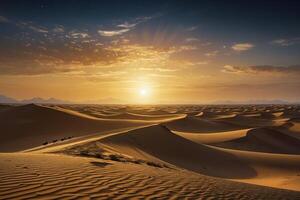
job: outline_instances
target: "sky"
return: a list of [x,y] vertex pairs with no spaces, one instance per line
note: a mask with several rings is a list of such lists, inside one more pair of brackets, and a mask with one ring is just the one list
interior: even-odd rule
[[77,102],[85,102],[101,100],[113,100],[122,103],[209,103],[217,101],[226,101],[269,100],[278,99],[290,101],[300,101],[300,1],[193,1],[123,1],[93,1],[30,1],[0,0],[0,94],[20,99],[36,97],[48,98],[52,97]]

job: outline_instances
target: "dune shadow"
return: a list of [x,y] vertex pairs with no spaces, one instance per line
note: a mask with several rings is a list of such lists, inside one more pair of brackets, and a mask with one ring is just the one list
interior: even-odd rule
[[193,142],[170,132],[169,129],[161,125],[158,125],[150,127],[144,128],[133,131],[126,134],[114,136],[106,139],[110,145],[124,145],[129,146],[134,149],[138,149],[159,159],[165,162],[181,168],[205,175],[224,178],[237,179],[245,179],[255,177],[257,174],[253,168],[236,156],[227,152],[204,145]]
[[110,163],[102,162],[98,162],[94,161],[93,162],[89,162],[93,165],[99,167],[105,167],[109,165],[113,165]]
[[300,142],[299,140],[279,131],[275,129],[264,127],[266,128],[258,128],[252,129],[248,131],[245,137],[240,138],[229,141],[214,144],[212,145],[224,148],[240,150],[257,152],[272,153],[285,154],[289,154],[300,155]]

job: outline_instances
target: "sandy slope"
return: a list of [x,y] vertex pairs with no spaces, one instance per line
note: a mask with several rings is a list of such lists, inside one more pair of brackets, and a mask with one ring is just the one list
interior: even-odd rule
[[127,113],[122,113],[110,115],[99,115],[98,117],[106,119],[124,119],[141,120],[154,121],[159,122],[164,120],[177,119],[184,116],[185,115],[180,114],[160,115],[153,115],[139,114],[131,113],[125,112]]
[[237,130],[243,128],[243,126],[233,124],[221,121],[210,120],[206,119],[202,119],[197,117],[192,116],[188,116],[186,117],[178,120],[165,123],[166,126],[172,130],[176,131],[187,132],[217,132],[228,131]]
[[0,154],[0,199],[85,199],[89,198],[102,199],[199,199],[254,199],[295,199],[300,198],[300,193],[286,190],[282,190],[265,187],[227,181],[204,176],[187,171],[171,169],[160,168],[144,165],[110,161],[98,159],[45,154],[34,154],[11,153],[7,154]]
[[186,115],[182,114],[169,114],[171,113],[163,114],[153,114],[152,110],[148,111],[148,110],[142,112],[141,110],[135,110],[138,108],[115,108],[111,110],[107,108],[106,107],[104,111],[101,107],[83,107],[85,108],[79,107],[71,107],[71,109],[67,106],[59,106],[61,107],[56,107],[56,109],[65,109],[69,111],[76,112],[76,113],[91,116],[98,118],[105,119],[111,119],[115,120],[115,119],[119,120],[123,119],[130,120],[143,120],[149,121],[160,122],[164,120],[168,121],[169,120],[181,118]]
[[271,126],[276,124],[277,123],[269,119],[255,117],[251,117],[242,115],[235,115],[235,116],[224,118],[219,120],[219,121],[226,122],[237,125],[247,127],[256,127]]
[[300,191],[300,156],[298,155],[277,154],[269,153],[263,153],[244,151],[233,150],[217,148],[218,149],[233,155],[239,160],[240,160],[253,169],[257,173],[254,177],[247,179],[235,179],[233,180],[238,181],[260,185],[270,186],[271,187],[282,188]]
[[224,149],[195,143],[187,139],[174,134],[165,127],[161,125],[155,125],[111,136],[86,144],[73,147],[65,151],[66,153],[80,155],[82,151],[85,155],[89,155],[103,158],[107,158],[107,155],[116,155],[125,160],[133,161],[142,160],[150,161],[162,166],[174,167],[178,167],[205,175],[230,179],[262,185],[296,190],[300,190],[300,174],[299,170],[300,166],[300,156],[296,155],[271,154],[267,154],[255,152],[237,151]]
[[180,136],[190,140],[197,143],[202,144],[214,144],[229,141],[240,138],[244,137],[250,129],[242,129],[240,130],[228,131],[222,132],[206,133],[202,132],[198,133],[193,132],[189,132],[171,131],[174,133]]
[[258,128],[249,130],[245,137],[243,137],[229,141],[225,141],[214,145],[218,146],[233,149],[252,151],[261,152],[271,153],[294,154],[300,154],[300,140],[295,139],[295,138],[288,135],[277,130],[268,128]]
[[140,126],[146,124],[146,122],[142,122],[126,120],[121,121],[115,120],[102,120],[94,118],[81,114],[80,115],[71,111],[61,110],[31,104],[22,106],[12,107],[0,113],[0,125],[1,129],[0,140],[0,150],[1,152],[22,150],[40,145],[45,142],[51,142],[54,140],[60,140],[63,138],[80,136],[97,132],[128,127]]
[[[208,147],[203,145],[194,143],[178,136],[170,131],[165,127],[161,125],[156,125],[154,126],[138,129],[125,133],[104,138],[100,140],[100,143],[107,145],[120,153],[130,155],[137,158],[150,160],[149,156],[144,155],[150,155],[155,158],[153,161],[161,160],[167,163],[203,174],[208,175],[226,178],[233,177],[241,178],[252,177],[255,173],[252,169],[245,165],[234,157],[229,154]],[[230,170],[224,169],[224,165]],[[209,159],[213,157],[215,159]]]

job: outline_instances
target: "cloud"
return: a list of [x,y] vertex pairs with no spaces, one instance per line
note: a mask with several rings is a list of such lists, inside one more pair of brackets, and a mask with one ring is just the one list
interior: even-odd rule
[[178,70],[176,69],[170,69],[166,68],[154,67],[153,68],[149,67],[145,68],[146,67],[142,67],[138,69],[141,71],[151,71],[166,72],[174,72]]
[[61,25],[57,26],[51,30],[54,32],[57,33],[63,33],[65,30],[63,26]]
[[147,16],[145,17],[139,17],[132,20],[131,21],[131,22],[126,21],[123,23],[116,25],[115,30],[98,30],[98,33],[102,36],[107,37],[111,37],[121,35],[132,30],[133,29],[139,24],[147,21],[152,19],[157,16]]
[[289,46],[293,45],[298,44],[300,43],[300,38],[292,38],[290,39],[280,39],[274,40],[270,42],[272,45],[283,46]]
[[178,52],[187,51],[197,50],[199,48],[197,46],[187,45],[181,45],[183,46],[176,47],[176,51]]
[[[89,45],[85,45],[82,40],[73,40],[73,38],[65,38],[63,42],[54,46],[45,40],[44,45],[32,43],[30,45],[24,44],[20,44],[17,46],[9,46],[9,50],[6,46],[0,46],[0,75],[29,75],[56,74],[67,73],[71,75],[80,72],[89,72],[90,70],[101,71],[106,68],[123,70],[124,68],[133,69],[137,69],[141,67],[145,70],[154,71],[158,73],[166,73],[174,71],[170,63],[170,56],[174,53],[190,49],[193,47],[175,48],[160,48],[151,46],[125,43],[111,44],[102,44],[95,38],[91,43],[89,39]],[[81,73],[81,76],[87,76],[87,73]]]
[[[55,24],[44,27],[33,22],[25,21],[15,22],[13,21],[9,22],[13,24],[21,30],[17,34],[18,39],[15,43],[8,39],[7,43],[0,45],[0,75],[35,75],[50,74],[61,75],[61,73],[76,74],[80,72],[82,76],[86,76],[91,69],[101,71],[107,68],[121,69],[125,68],[138,70],[139,67],[156,69],[151,71],[160,74],[171,73],[173,68],[182,67],[179,63],[180,59],[184,60],[183,58],[171,59],[171,55],[188,51],[196,50],[197,46],[186,44],[181,46],[173,43],[166,46],[134,43],[134,40],[129,40],[121,36],[122,35],[135,28],[140,23],[144,22],[154,17],[143,17],[116,25],[110,29],[98,30],[95,35],[92,30],[78,29],[69,30],[61,25]],[[101,38],[98,34],[107,37],[120,36],[115,38]],[[42,37],[32,37],[36,35],[40,36],[40,32]]]
[[10,20],[3,16],[0,16],[0,23],[9,23],[16,26],[16,27],[24,29],[29,29],[36,32],[41,33],[49,33],[49,30],[47,28],[40,26],[36,25],[32,22],[30,21],[26,21],[16,22],[12,20]]
[[198,42],[200,40],[197,38],[189,37],[191,38],[186,38],[185,41],[189,43],[190,42]]
[[199,62],[195,62],[193,63],[192,61],[190,65],[194,66],[201,65],[206,65],[210,62],[206,61],[197,61]]
[[125,22],[122,24],[117,25],[117,27],[128,29],[133,28],[139,23],[131,23]]
[[[71,37],[62,38],[64,40],[53,45],[52,41],[44,37],[39,40],[35,40],[35,42],[18,43],[0,46],[0,75],[29,75],[52,74],[82,70],[87,70],[90,68],[100,68],[105,67],[112,63],[115,63],[123,55],[117,55],[114,51],[104,48],[97,40],[93,42],[90,39],[88,45],[85,44],[86,39],[82,40],[75,40]],[[82,37],[81,33],[80,35],[76,35],[76,37]]]
[[98,30],[98,32],[101,36],[108,37],[116,36],[121,35],[131,30],[127,28],[123,29],[117,30]]
[[106,71],[108,72],[103,73],[105,72],[98,74],[102,77],[119,77],[120,76],[129,73],[126,71]]
[[69,36],[76,39],[79,38],[89,38],[90,37],[88,33],[76,31],[71,31],[69,34]]
[[205,53],[205,56],[210,57],[216,56],[219,52],[220,51],[216,50],[214,51],[210,51],[212,52]]
[[242,51],[246,51],[251,49],[256,45],[254,45],[250,43],[239,43],[234,45],[231,47],[231,48],[236,51],[240,52]]
[[161,78],[168,78],[177,77],[175,75],[171,74],[162,74],[154,73],[150,73],[149,76]]
[[199,28],[197,27],[199,26],[192,26],[190,27],[189,27],[185,30],[188,31],[193,31]]
[[277,73],[284,74],[295,74],[295,73],[299,75],[300,71],[300,65],[286,66],[276,66],[268,65],[250,66],[243,67],[237,66],[225,65],[222,70],[222,72],[229,73],[242,74],[240,73],[251,74],[279,74]]
[[43,33],[48,33],[49,32],[46,28],[37,26],[30,25],[28,28],[30,28],[32,30],[36,32]]

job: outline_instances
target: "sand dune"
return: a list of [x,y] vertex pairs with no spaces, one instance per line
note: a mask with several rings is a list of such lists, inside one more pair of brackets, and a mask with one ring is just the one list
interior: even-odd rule
[[235,179],[233,180],[238,181],[273,187],[289,189],[300,191],[300,175],[299,171],[300,165],[300,156],[298,155],[279,154],[269,153],[262,153],[247,151],[229,150],[231,149],[216,148],[223,151],[224,151],[233,155],[238,159],[242,161],[255,170],[256,176],[249,179]]
[[109,161],[98,159],[45,154],[30,154],[13,153],[8,154],[0,154],[0,174],[1,178],[0,187],[0,199],[84,199],[88,198],[101,199],[200,199],[235,199],[239,200],[274,199],[284,199],[291,200],[300,198],[300,193],[292,191],[276,189],[265,187],[233,182],[204,176],[187,171],[167,169],[129,163]]
[[300,154],[300,140],[294,138],[279,131],[273,129],[267,128],[256,128],[248,131],[246,136],[241,138],[221,143],[215,145],[228,148],[235,149],[251,151],[263,152],[272,153],[295,154]]
[[154,121],[161,120],[166,120],[175,119],[183,116],[182,114],[178,114],[160,115],[153,115],[139,114],[131,113],[125,112],[127,113],[122,113],[110,115],[104,115],[100,116],[99,114],[99,117],[107,119],[125,119],[142,120],[150,120]]
[[212,144],[224,142],[229,141],[246,136],[247,132],[251,129],[240,129],[242,130],[228,131],[223,132],[207,133],[202,132],[200,133],[183,132],[177,131],[171,131],[174,133],[180,136],[190,140],[197,143],[204,144]]
[[134,121],[112,121],[95,119],[81,115],[75,114],[71,111],[61,110],[46,107],[32,104],[29,105],[12,107],[0,113],[0,125],[1,129],[0,142],[0,151],[5,152],[22,150],[40,145],[46,142],[50,142],[64,138],[80,136],[108,130],[144,125],[145,123]]
[[76,113],[86,115],[102,119],[107,119],[120,120],[124,119],[129,120],[156,121],[156,122],[173,120],[174,119],[182,118],[182,117],[186,115],[182,113],[175,114],[177,113],[171,113],[158,109],[149,109],[151,108],[146,109],[143,107],[116,107],[111,108],[92,106],[93,107],[85,106],[59,106],[61,107],[56,107],[56,109],[67,109],[69,112],[70,110]]
[[[31,104],[23,106],[11,106],[0,108],[0,152],[22,150],[27,153],[12,153],[0,154],[0,199],[22,199],[85,198],[108,199],[149,198],[178,199],[187,198],[196,199],[200,198],[233,199],[300,199],[300,121],[298,117],[299,110],[298,106],[193,106],[135,106],[61,105],[44,106]],[[51,144],[41,145],[49,140]],[[64,141],[51,142],[60,139]]]
[[[165,127],[161,125],[154,125],[154,126],[138,129],[125,133],[107,137],[98,141],[98,148],[94,149],[95,152],[102,148],[106,151],[113,151],[113,152],[133,157],[140,159],[166,163],[203,174],[219,177],[228,178],[248,178],[255,176],[255,172],[249,167],[235,158],[235,157],[227,153],[199,144],[190,141],[178,136],[170,131]],[[213,157],[215,159],[209,159]]]
[[262,118],[254,117],[248,117],[241,115],[236,115],[232,117],[228,117],[224,119],[220,119],[219,121],[227,122],[233,124],[242,126],[247,127],[256,127],[271,126],[276,124],[277,123],[271,120]]
[[235,113],[219,112],[218,113],[206,111],[202,111],[202,112],[196,114],[195,117],[204,118],[213,119],[217,119],[228,118],[236,116],[236,114]]
[[[161,125],[154,126],[138,129],[124,133],[107,137],[103,139],[77,147],[73,147],[65,152],[72,154],[80,152],[89,152],[88,155],[97,155],[100,151],[104,154],[97,157],[103,157],[107,154],[112,154],[120,156],[124,160],[145,160],[153,162],[160,166],[170,166],[177,167],[196,172],[205,175],[230,179],[245,182],[249,182],[261,185],[291,189],[295,189],[299,188],[300,179],[298,170],[300,166],[300,156],[296,156],[279,154],[266,154],[254,152],[250,153],[246,152],[229,150],[198,144],[174,134],[165,127]],[[287,184],[285,180],[298,180]],[[270,182],[273,178],[277,182]],[[266,173],[268,171],[273,173]]]
[[164,124],[172,130],[184,132],[218,132],[236,130],[243,128],[243,126],[233,124],[226,122],[213,120],[203,119],[191,116],[187,116],[187,117],[169,122]]

